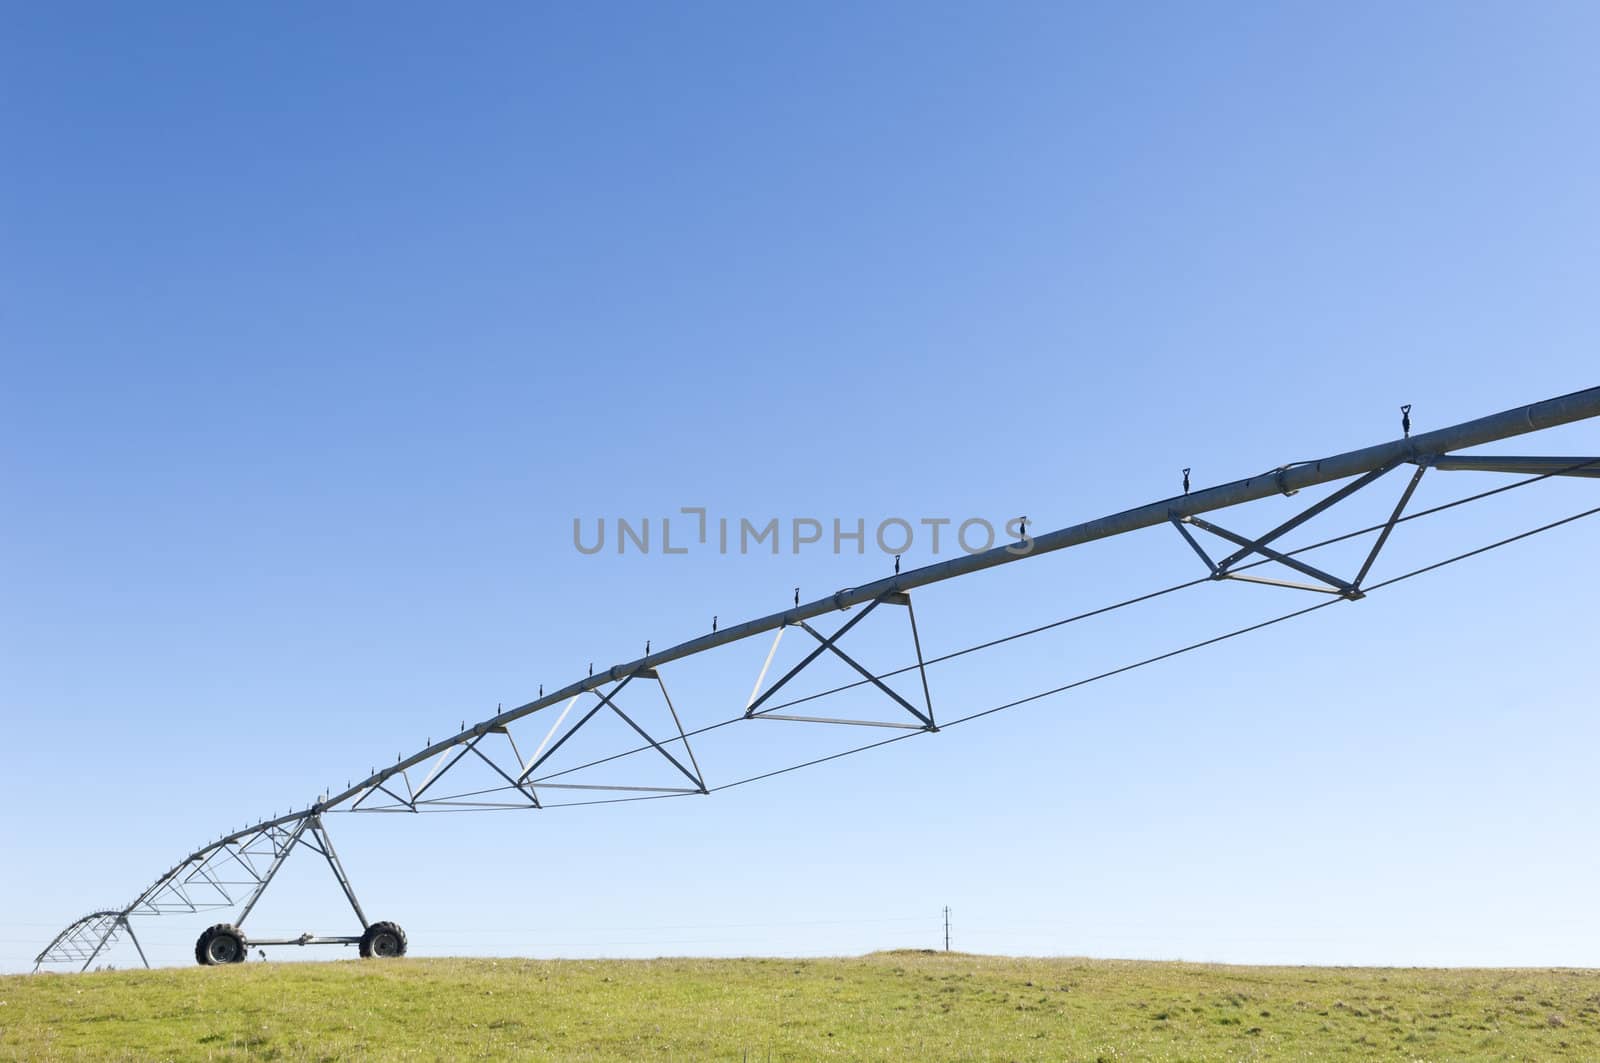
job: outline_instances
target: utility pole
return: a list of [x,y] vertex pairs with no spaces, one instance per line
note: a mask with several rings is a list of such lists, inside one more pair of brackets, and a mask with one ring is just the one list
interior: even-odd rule
[[949,906],[945,906],[943,910],[944,918],[944,951],[950,952],[950,914],[951,910]]

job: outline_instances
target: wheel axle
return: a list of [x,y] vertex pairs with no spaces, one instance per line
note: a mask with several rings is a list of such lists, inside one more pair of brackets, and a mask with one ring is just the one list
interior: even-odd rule
[[395,958],[405,955],[408,947],[407,935],[398,924],[391,921],[381,921],[369,925],[361,935],[316,935],[308,932],[294,938],[248,938],[239,927],[232,924],[217,924],[204,931],[196,942],[195,953],[197,962],[207,966],[240,963],[246,961],[250,947],[324,945],[357,945],[361,958]]

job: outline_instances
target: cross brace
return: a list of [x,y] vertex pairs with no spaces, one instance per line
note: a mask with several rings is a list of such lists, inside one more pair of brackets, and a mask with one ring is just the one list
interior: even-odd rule
[[[935,732],[939,729],[936,725],[914,611],[909,593],[889,592],[873,600],[860,612],[831,635],[825,637],[803,619],[795,624],[814,638],[820,644],[765,691],[761,693],[761,686],[785,629],[779,629],[745,709],[745,718],[897,728]],[[913,717],[918,723],[877,721],[778,714],[775,710],[785,706],[777,705],[765,710],[761,708],[774,694],[825,653],[831,652]],[[917,667],[923,691],[923,708],[919,709],[840,648],[838,642],[879,605],[886,603],[906,608],[917,658]]]
[[[1266,545],[1380,478],[1400,463],[1395,461],[1370,471],[1255,539],[1238,534],[1194,515],[1169,514],[1169,520],[1186,542],[1208,567],[1214,580],[1228,579],[1338,595],[1352,601],[1364,597],[1361,587],[1373,564],[1401,517],[1428,465],[1433,463],[1432,459],[1420,461],[1354,579],[1348,581]],[[1315,580],[1315,584],[1288,581],[1235,571],[1234,565],[1253,554],[1280,564]],[[1189,524],[1237,545],[1239,549],[1219,561],[1214,561],[1188,529]]]
[[[519,787],[525,784],[531,789],[535,784],[549,788],[656,792],[665,793],[709,793],[681,720],[657,668],[642,668],[621,679],[609,692],[591,691],[599,700],[576,724],[552,741],[577,699],[576,695],[568,704],[513,783]],[[649,787],[618,785],[559,783],[548,781],[567,773],[558,772],[542,777],[533,776],[558,750],[604,708],[608,708],[692,784],[692,788]],[[681,742],[688,761],[687,766],[660,741],[623,710],[614,699],[635,677],[656,682],[678,732],[677,742]]]

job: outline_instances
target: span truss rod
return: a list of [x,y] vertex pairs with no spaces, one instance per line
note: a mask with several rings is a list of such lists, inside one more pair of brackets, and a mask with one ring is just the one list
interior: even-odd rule
[[[1121,666],[946,721],[940,725],[946,729],[1039,701],[1299,618],[1339,603],[1341,598],[1328,598],[1313,604]],[[1368,594],[1531,537],[1600,513],[1597,506],[1373,584],[1367,590]],[[771,771],[725,783],[712,788],[713,793],[749,784],[854,755],[917,736],[908,732]]]
[[[876,674],[875,678],[881,681],[914,672],[1119,610],[1213,582],[1209,575],[1173,584],[1049,622],[956,649],[923,661]],[[1404,515],[1394,522],[1380,522],[1311,543],[1285,552],[1288,556],[1297,556],[1452,510],[1461,506],[1529,486],[1563,474],[1589,474],[1589,470],[1600,470],[1600,459],[1573,459],[1558,468],[1451,500]],[[782,702],[769,708],[774,711],[815,701],[867,685],[871,680],[863,678]],[[549,777],[575,773],[616,761],[649,750],[650,746],[640,746],[570,767]],[[693,738],[740,722],[747,717],[741,714],[688,731],[686,737]],[[1269,557],[1238,566],[1239,572],[1274,563]]]

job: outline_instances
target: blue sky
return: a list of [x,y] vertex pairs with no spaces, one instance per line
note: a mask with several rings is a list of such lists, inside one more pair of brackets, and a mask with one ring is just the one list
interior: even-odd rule
[[[0,967],[17,969],[78,912],[125,901],[194,844],[340,783],[471,718],[709,628],[888,573],[884,556],[578,555],[572,520],[670,515],[685,505],[754,518],[1016,517],[1052,528],[1172,494],[1186,465],[1199,486],[1393,437],[1403,401],[1422,430],[1596,384],[1596,13],[1585,5],[1254,5],[478,6],[10,6],[0,38],[0,311],[5,769],[0,775]],[[927,738],[709,797],[512,816],[333,817],[329,823],[370,916],[403,922],[419,954],[843,953],[937,943],[941,907],[954,908],[956,947],[977,951],[1283,962],[1600,965],[1592,830],[1594,530],[1582,523],[1304,620]],[[939,711],[951,717],[1293,607],[1291,591],[1210,586],[929,673]],[[917,619],[932,654],[1195,575],[1196,560],[1167,528],[919,592]],[[1593,504],[1584,482],[1544,484],[1405,528],[1374,579]],[[740,708],[767,649],[762,641],[666,674],[690,725]],[[757,724],[697,750],[712,784],[855,735]],[[324,871],[302,860],[251,919],[256,932],[348,929]],[[141,929],[160,962],[183,963],[203,921],[167,919]],[[874,618],[857,647],[864,663],[905,664],[900,617]],[[1600,426],[1575,426],[1498,450],[1600,454]],[[1316,523],[1343,532],[1388,509],[1399,483]],[[1499,482],[1442,472],[1424,479],[1419,506]],[[1229,513],[1223,524],[1262,530],[1305,497]]]

